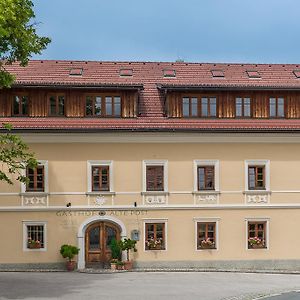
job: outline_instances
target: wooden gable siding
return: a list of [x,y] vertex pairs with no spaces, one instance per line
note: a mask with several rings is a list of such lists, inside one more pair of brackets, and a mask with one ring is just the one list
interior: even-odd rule
[[[60,90],[38,89],[2,89],[0,92],[0,117],[12,116],[12,100],[15,95],[27,95],[29,100],[28,109],[28,117],[47,117],[49,114],[49,97],[52,95],[65,95],[65,117],[85,117],[85,104],[87,92],[85,91]],[[127,118],[136,117],[138,113],[138,92],[127,91],[119,92],[112,91],[108,92],[99,91],[99,92],[92,91],[92,94],[109,95],[121,95],[122,106],[121,117]]]
[[235,118],[235,100],[237,97],[244,98],[251,98],[251,102],[252,118],[269,118],[269,97],[283,97],[285,100],[285,114],[286,118],[300,118],[300,93],[294,92],[279,92],[275,91],[269,92],[247,92],[226,92],[193,94],[189,93],[181,93],[169,92],[166,97],[166,113],[167,117],[174,118],[182,117],[182,97],[197,97],[199,100],[202,97],[217,97],[217,118]]

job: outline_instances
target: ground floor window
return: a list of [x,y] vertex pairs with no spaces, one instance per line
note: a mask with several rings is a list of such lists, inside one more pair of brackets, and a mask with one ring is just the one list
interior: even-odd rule
[[267,222],[265,221],[248,221],[248,249],[267,248],[267,240],[266,236],[267,230]]
[[44,222],[24,222],[23,224],[24,246],[24,250],[41,249],[45,250],[46,248],[46,223]]
[[145,250],[166,250],[166,231],[165,233],[166,228],[166,224],[162,222],[160,223],[146,223],[145,226]]
[[198,250],[211,249],[216,249],[216,222],[197,222],[197,248]]

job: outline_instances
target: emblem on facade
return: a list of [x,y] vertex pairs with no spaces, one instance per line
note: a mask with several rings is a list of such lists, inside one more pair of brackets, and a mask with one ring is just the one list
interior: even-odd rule
[[213,194],[204,194],[206,195],[202,194],[204,195],[198,195],[197,198],[197,203],[200,204],[217,204],[217,195]]
[[46,197],[37,197],[33,196],[35,197],[24,197],[23,205],[26,206],[43,206],[47,205],[47,201]]
[[165,204],[166,202],[166,197],[161,195],[152,195],[150,196],[146,196],[145,199],[145,203],[148,204]]
[[247,203],[268,203],[268,195],[247,195]]
[[106,202],[106,200],[104,196],[97,196],[94,201],[94,204],[98,206],[104,205]]

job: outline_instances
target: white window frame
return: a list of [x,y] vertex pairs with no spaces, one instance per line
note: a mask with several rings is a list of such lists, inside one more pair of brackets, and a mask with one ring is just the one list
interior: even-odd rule
[[[44,166],[44,191],[42,192],[38,191],[36,192],[30,191],[26,191],[26,184],[24,183],[21,184],[21,193],[35,194],[49,193],[48,173],[48,161],[46,160],[38,160],[38,165],[40,165]],[[25,176],[26,176],[26,171],[27,165],[26,168],[22,170],[22,175]]]
[[[245,191],[248,192],[257,192],[255,193],[264,192],[270,192],[270,160],[265,160],[259,159],[261,160],[245,160]],[[248,171],[249,166],[264,166],[265,170],[265,189],[259,190],[249,190]]]
[[[34,251],[32,252],[40,251],[44,252],[47,251],[47,222],[45,221],[23,221],[23,251],[25,252],[30,251],[28,252]],[[27,246],[28,237],[28,233],[27,226],[43,226],[44,230],[43,229],[44,237],[44,248],[36,249],[29,249]]]
[[[194,160],[194,192],[199,193],[204,192],[219,192],[220,190],[220,173],[219,160]],[[214,181],[215,189],[213,190],[198,190],[198,171],[197,173],[198,166],[214,166],[214,177],[215,183]]]
[[[204,218],[200,217],[196,217],[194,218],[195,234],[195,251],[200,252],[207,251],[205,250],[218,251],[219,249],[219,224],[220,218],[218,217],[210,217]],[[216,223],[215,230],[215,249],[198,249],[197,244],[197,224],[200,223]]]
[[[258,250],[269,250],[270,246],[269,233],[269,228],[270,218],[268,217],[258,217],[260,218],[252,217],[248,217],[250,218],[245,218],[246,240],[246,249],[247,251]],[[264,248],[259,249],[249,248],[248,245],[248,223],[251,222],[265,222],[266,224],[266,234],[265,239],[266,247]]]
[[[143,175],[142,173],[143,182],[142,191],[145,193],[155,193],[168,192],[168,161],[166,160],[143,160],[143,164],[142,169]],[[146,172],[147,166],[163,166],[164,174],[164,190],[162,191],[147,191],[147,186],[146,177],[147,179]]]
[[[90,193],[99,193],[103,194],[109,192],[113,192],[114,190],[114,185],[113,187],[114,182],[113,177],[113,161],[109,160],[90,160],[88,161],[87,162],[87,191]],[[92,167],[95,166],[109,166],[109,191],[92,191]]]
[[[165,219],[143,219],[143,248],[144,252],[166,252],[168,248],[168,219],[164,218]],[[164,223],[165,233],[165,249],[159,250],[154,250],[146,249],[145,243],[146,233],[146,224],[150,224],[148,223],[154,223],[152,224],[159,223]]]

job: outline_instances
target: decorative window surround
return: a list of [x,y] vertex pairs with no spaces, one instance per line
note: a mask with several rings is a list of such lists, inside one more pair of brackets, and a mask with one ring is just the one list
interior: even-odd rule
[[[142,191],[143,205],[162,205],[168,204],[168,194],[169,196],[168,189],[168,161],[166,160],[144,160],[143,162],[142,169],[143,175],[142,173],[143,182]],[[146,184],[147,186],[146,180],[147,180],[146,176],[146,172],[147,166],[163,166],[164,174],[164,190],[162,191],[147,191]]]
[[[47,251],[47,222],[43,221],[23,221],[23,251],[26,252],[43,252]],[[27,226],[43,226],[43,231],[44,237],[43,235],[44,241],[44,246],[43,248],[35,249],[29,249],[27,246],[28,239],[28,235]]]
[[270,218],[268,217],[257,217],[259,218],[253,217],[247,217],[249,218],[245,218],[245,225],[246,235],[245,242],[246,250],[249,251],[255,250],[257,249],[249,248],[248,247],[248,223],[251,222],[264,222],[266,223],[265,236],[265,241],[266,247],[258,250],[269,250],[270,245],[269,238],[269,226]]
[[[219,160],[194,160],[194,188],[193,192],[194,198],[194,204],[218,204],[219,202],[220,188],[219,167]],[[198,190],[198,167],[201,166],[214,166],[214,185],[215,189],[213,190]]]
[[[245,160],[245,191],[243,192],[245,196],[245,204],[265,204],[270,202],[270,197],[271,193],[270,188],[270,160]],[[249,185],[248,170],[249,166],[264,166],[265,170],[265,189],[257,190],[249,190]]]
[[[94,160],[91,160],[87,161],[87,186],[88,188],[86,194],[88,198],[88,205],[91,206],[100,206],[105,205],[111,198],[111,202],[113,206],[115,193],[113,190],[114,188],[113,183],[114,185],[113,176],[113,161],[107,161],[109,160],[102,161]],[[109,166],[109,191],[92,191],[92,167],[95,166]]]
[[195,251],[200,252],[198,251],[202,252],[205,250],[201,249],[198,249],[197,246],[197,224],[200,223],[216,223],[215,230],[215,246],[216,248],[211,250],[218,251],[219,249],[219,224],[220,218],[216,217],[211,217],[203,218],[199,217],[195,217],[193,218],[195,225]]
[[[143,245],[144,252],[166,252],[168,247],[168,219],[166,218],[162,218],[164,219],[143,219],[143,241],[144,247]],[[165,233],[164,232],[165,242],[165,249],[161,250],[146,250],[145,244],[146,236],[146,224],[148,223],[164,223],[164,227]]]
[[[26,185],[25,183],[21,183],[21,191],[19,195],[21,196],[21,205],[30,207],[33,206],[48,206],[49,204],[49,194],[48,173],[48,161],[44,160],[38,160],[38,164],[44,166],[44,190],[45,191],[41,192],[26,191]],[[26,169],[22,170],[22,175],[26,176]]]

